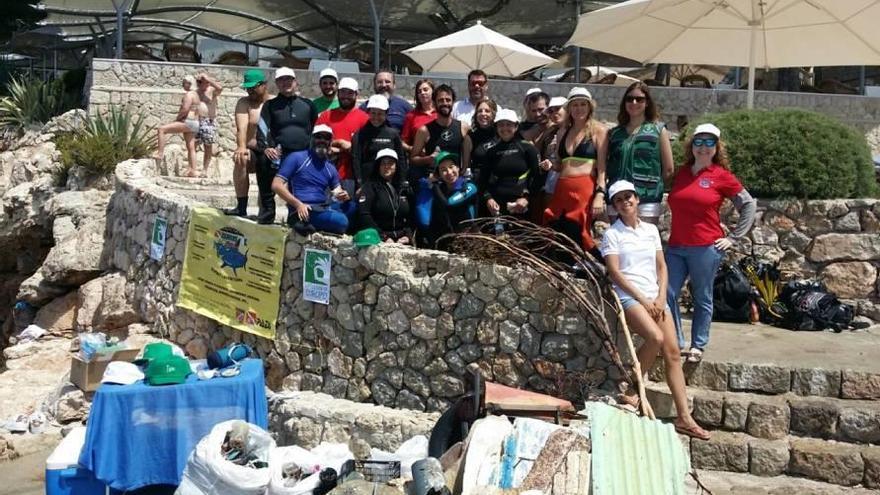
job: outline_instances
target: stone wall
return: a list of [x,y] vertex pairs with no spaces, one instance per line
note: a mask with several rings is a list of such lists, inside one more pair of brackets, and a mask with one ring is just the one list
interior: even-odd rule
[[[131,104],[147,113],[147,124],[152,125],[172,120],[177,112],[182,94],[181,82],[184,75],[207,71],[221,82],[225,89],[221,98],[218,119],[220,134],[219,149],[228,151],[234,148],[234,124],[232,118],[235,101],[246,94],[238,87],[245,67],[185,64],[164,62],[126,61],[94,59],[90,76],[89,100],[92,111],[103,108],[110,104]],[[876,128],[880,119],[880,98],[858,96],[757,91],[755,97],[755,108],[775,108],[794,107],[810,109],[832,116],[866,131]],[[707,90],[694,88],[658,87],[653,92],[666,120],[673,125],[680,114],[691,118],[707,112],[718,112],[744,108],[746,104],[746,92],[741,90]],[[491,80],[490,87],[491,96],[502,106],[520,111],[525,91],[538,83],[527,81]],[[587,85],[599,104],[598,115],[604,120],[615,121],[619,102],[625,88],[620,86]],[[319,95],[316,72],[296,70],[302,94],[311,98]],[[421,76],[399,76],[396,80],[398,94],[413,99],[414,86]],[[453,79],[432,77],[433,82],[450,84],[461,98],[466,95],[466,82],[463,78]],[[574,84],[541,82],[540,86],[551,95],[565,95]],[[372,93],[372,73],[352,74],[360,83],[362,97]],[[267,78],[271,81],[273,69],[266,69]]]
[[[581,317],[567,309],[558,292],[534,274],[434,251],[385,246],[358,250],[349,239],[313,235],[310,241],[292,233],[287,240],[278,330],[275,340],[256,338],[174,306],[184,253],[189,211],[198,201],[166,187],[174,182],[152,176],[155,166],[152,159],[120,163],[116,172],[116,190],[107,210],[108,265],[127,274],[128,287],[143,319],[198,358],[231,341],[242,340],[256,348],[267,364],[267,383],[274,389],[313,390],[359,402],[370,401],[383,405],[430,411],[443,410],[465,390],[463,378],[468,367],[478,367],[486,378],[507,385],[566,395],[576,400],[585,383],[610,390],[619,374]],[[326,306],[301,300],[303,247],[312,246],[333,252],[330,306]],[[169,227],[165,259],[159,263],[148,258],[149,233],[156,214],[166,216]]]

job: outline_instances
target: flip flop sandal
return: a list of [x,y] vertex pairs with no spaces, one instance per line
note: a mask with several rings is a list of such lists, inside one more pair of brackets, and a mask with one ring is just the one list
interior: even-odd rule
[[710,433],[706,431],[697,425],[691,426],[686,426],[682,425],[674,424],[675,431],[680,434],[684,435],[701,440],[710,440]]

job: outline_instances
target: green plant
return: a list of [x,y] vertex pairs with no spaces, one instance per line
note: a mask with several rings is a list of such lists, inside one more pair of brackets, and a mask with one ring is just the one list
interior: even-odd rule
[[107,113],[90,116],[83,129],[66,138],[56,140],[56,147],[60,151],[62,164],[67,167],[80,166],[93,175],[105,175],[112,173],[118,163],[130,159],[146,158],[156,149],[156,138],[152,127],[145,126],[143,113],[133,114],[124,108],[113,107]]
[[45,81],[35,78],[15,77],[6,85],[6,90],[9,96],[0,98],[0,125],[21,129],[34,125],[42,125],[52,118],[78,106],[79,98],[78,93],[66,91],[65,85],[61,80]]
[[[726,113],[706,115],[691,123],[681,132],[686,137],[697,124],[711,121],[722,130],[722,139],[726,143],[732,170],[753,196],[769,199],[777,198],[820,199],[865,197],[878,196],[878,186],[875,179],[869,147],[862,133],[830,117],[814,112],[796,109],[782,109],[767,111],[741,110]],[[674,146],[676,163],[683,163],[684,157],[682,145],[686,141],[682,138]]]

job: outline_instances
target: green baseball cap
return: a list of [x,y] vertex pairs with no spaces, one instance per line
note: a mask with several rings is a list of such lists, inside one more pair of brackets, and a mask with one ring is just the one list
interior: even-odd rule
[[440,151],[437,155],[435,159],[435,166],[439,166],[441,162],[448,159],[454,161],[458,166],[459,162],[459,158],[458,154],[446,151]]
[[145,373],[146,381],[151,385],[179,384],[185,382],[186,378],[192,372],[188,360],[182,357],[173,355],[152,359],[147,366]]
[[256,69],[248,69],[244,74],[244,79],[241,87],[246,89],[248,88],[252,88],[258,85],[266,82],[265,77],[262,70]]
[[366,247],[376,245],[381,243],[381,238],[378,231],[374,228],[367,228],[356,233],[353,239],[355,245],[359,247]]
[[156,359],[173,355],[173,350],[170,344],[163,342],[154,342],[146,345],[143,349],[140,357],[134,361],[137,364],[146,364]]

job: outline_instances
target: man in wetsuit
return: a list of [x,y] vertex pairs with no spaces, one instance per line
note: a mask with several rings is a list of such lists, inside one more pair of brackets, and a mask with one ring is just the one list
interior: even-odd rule
[[312,100],[319,114],[323,111],[338,108],[339,104],[337,94],[338,74],[333,68],[325,68],[320,72],[319,79],[319,86],[322,96],[317,97]]
[[[274,172],[266,170],[267,166],[265,156],[259,150],[257,143],[257,129],[263,104],[270,98],[263,71],[259,69],[250,69],[244,73],[244,79],[241,87],[246,90],[247,96],[239,98],[235,106],[234,115],[236,127],[236,149],[233,156],[234,167],[233,172],[233,181],[237,202],[235,207],[223,210],[226,215],[245,216],[247,208],[249,184],[248,173],[257,173],[257,182],[261,197],[272,194],[270,186]],[[263,217],[262,204],[258,220]]]
[[[311,100],[299,97],[296,93],[298,86],[294,70],[286,67],[281,67],[275,71],[275,82],[278,89],[278,96],[264,103],[260,113],[259,132],[259,146],[270,165],[276,171],[287,154],[309,148],[311,132],[317,118],[317,112]],[[261,213],[260,223],[273,223],[275,215],[274,194],[266,194],[260,198]]]
[[[388,100],[389,104],[389,108],[387,112],[387,120],[389,125],[401,133],[406,115],[413,109],[411,104],[406,100],[394,94],[395,88],[394,72],[383,68],[374,74],[374,93],[385,96]],[[365,102],[359,107],[364,111],[368,110]]]
[[419,180],[429,174],[439,152],[445,151],[461,157],[462,173],[466,171],[469,165],[472,143],[466,131],[466,124],[452,118],[452,107],[455,100],[455,91],[445,83],[434,89],[433,99],[437,114],[437,118],[419,129],[416,133],[411,154],[408,179],[410,184],[417,184]]
[[355,106],[359,89],[357,81],[349,77],[340,79],[338,92],[339,108],[325,111],[319,115],[317,124],[326,124],[333,130],[333,138],[330,151],[331,157],[335,157],[336,166],[342,185],[351,197],[355,197],[355,173],[352,166],[352,138],[369,120],[368,114]]

